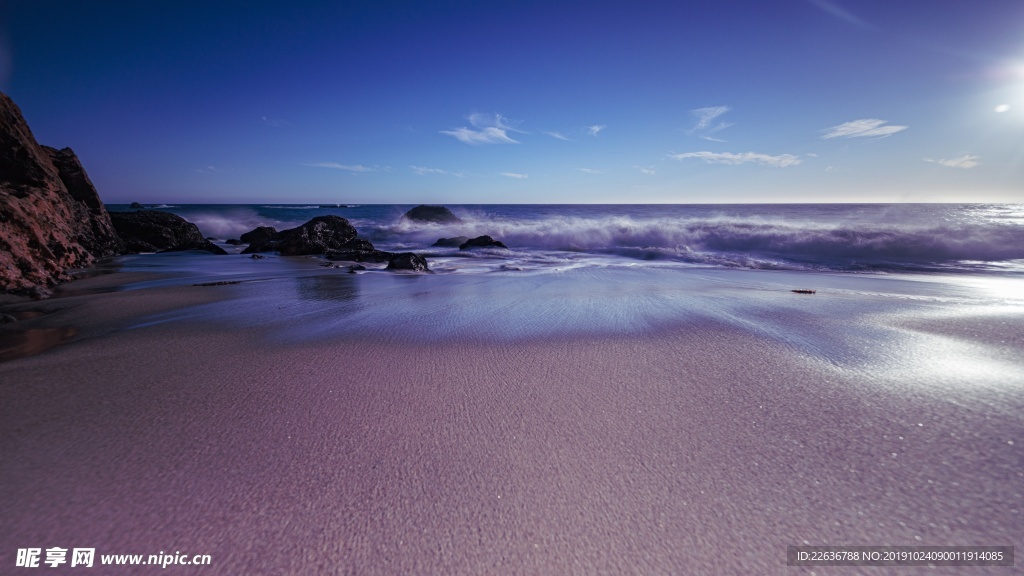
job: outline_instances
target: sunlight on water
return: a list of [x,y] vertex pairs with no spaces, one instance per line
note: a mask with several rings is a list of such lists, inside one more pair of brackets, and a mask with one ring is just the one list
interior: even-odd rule
[[[1011,387],[1024,385],[1024,300],[1013,289],[1020,280],[951,276],[936,277],[859,275],[784,271],[610,267],[580,267],[560,272],[529,273],[398,275],[381,271],[356,274],[318,267],[313,261],[271,257],[268,261],[243,261],[233,277],[244,281],[238,285],[220,287],[231,299],[140,321],[138,327],[182,320],[196,320],[260,331],[268,338],[294,344],[337,338],[362,338],[400,342],[510,342],[541,339],[641,335],[656,337],[661,331],[685,331],[713,325],[739,330],[777,343],[833,369],[867,374],[880,385],[900,374],[913,374],[918,385],[953,390],[960,386]],[[161,285],[224,278],[206,274],[160,280]],[[794,295],[793,288],[816,288],[814,295]]]

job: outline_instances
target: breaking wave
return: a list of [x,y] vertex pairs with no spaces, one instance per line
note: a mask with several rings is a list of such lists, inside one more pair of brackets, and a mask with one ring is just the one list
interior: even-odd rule
[[554,217],[532,220],[470,219],[459,225],[416,224],[403,222],[375,229],[369,234],[371,241],[417,241],[428,245],[441,237],[489,235],[500,239],[513,249],[548,250],[610,254],[645,260],[659,259],[758,268],[818,268],[848,270],[925,269],[944,269],[955,263],[991,263],[1024,259],[1024,227],[998,223],[948,223],[933,225],[784,223],[747,218],[680,219],[676,218],[639,219],[610,216],[602,218]]
[[272,226],[280,230],[294,227],[299,225],[308,219],[300,216],[293,219],[269,217],[254,210],[243,208],[235,208],[228,210],[179,210],[175,212],[196,225],[204,236],[210,236],[223,239],[237,238],[242,234],[252,230],[259,226]]
[[[1024,271],[1024,206],[920,205],[888,206],[862,205],[729,207],[697,206],[521,206],[453,207],[462,223],[436,224],[403,220],[403,207],[387,205],[345,205],[354,207],[343,214],[361,235],[383,250],[422,252],[465,259],[501,260],[512,267],[526,261],[543,267],[552,262],[607,260],[676,263],[763,269],[802,269],[848,271]],[[222,239],[235,238],[259,226],[273,226],[280,230],[295,227],[318,215],[336,213],[326,206],[266,205],[184,205],[171,209],[198,226],[204,235]],[[462,251],[431,246],[440,238],[489,235],[507,244],[509,251]]]

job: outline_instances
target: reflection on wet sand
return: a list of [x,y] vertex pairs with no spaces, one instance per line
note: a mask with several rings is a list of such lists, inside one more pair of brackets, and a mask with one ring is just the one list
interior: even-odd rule
[[339,274],[326,276],[310,276],[294,278],[298,297],[304,300],[323,301],[351,301],[359,297],[359,284],[352,276]]
[[60,344],[77,334],[78,330],[73,327],[59,327],[57,328],[38,328],[23,330],[0,332],[0,362],[20,358],[37,354]]

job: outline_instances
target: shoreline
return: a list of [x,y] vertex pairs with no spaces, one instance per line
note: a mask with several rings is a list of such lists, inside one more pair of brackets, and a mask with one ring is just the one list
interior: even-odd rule
[[[787,574],[786,545],[1023,545],[1020,451],[1024,443],[1024,383],[1019,342],[993,345],[1024,322],[1020,315],[1001,315],[1012,327],[975,337],[986,322],[962,315],[936,321],[924,313],[951,308],[933,301],[941,287],[919,287],[918,296],[883,297],[863,291],[864,279],[810,297],[771,290],[742,274],[665,285],[657,272],[638,283],[617,276],[446,278],[330,275],[311,266],[306,280],[280,276],[238,285],[203,287],[147,283],[145,288],[93,293],[119,277],[82,280],[82,293],[47,302],[56,309],[32,323],[52,327],[76,319],[80,335],[39,355],[0,363],[0,437],[6,493],[0,505],[8,530],[0,536],[0,563],[13,562],[12,551],[24,546],[96,547],[98,554],[180,552],[212,555],[213,565],[182,573],[619,573]],[[520,322],[529,313],[557,328],[575,316],[572,331],[479,338],[459,327]],[[622,331],[589,330],[581,318],[615,303],[605,322],[692,309],[665,325]],[[418,338],[399,329],[409,319],[444,329],[435,338]],[[975,363],[960,371],[928,366],[938,355],[954,363],[971,354]],[[360,329],[373,314],[397,324]],[[838,326],[844,327],[834,341],[817,341]],[[979,574],[1005,574],[1005,568],[973,568]]]

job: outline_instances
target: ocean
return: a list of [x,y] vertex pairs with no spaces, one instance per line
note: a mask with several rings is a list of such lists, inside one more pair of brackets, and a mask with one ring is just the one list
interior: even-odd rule
[[[272,203],[240,205],[147,205],[181,215],[230,251],[242,250],[223,243],[258,226],[273,226],[280,230],[296,226],[318,215],[334,214],[348,219],[364,238],[381,250],[418,252],[427,256],[432,270],[441,273],[494,272],[525,272],[595,266],[696,267],[824,271],[864,273],[929,272],[1024,275],[1024,204],[835,204],[697,205],[447,205],[464,223],[443,225],[403,221],[401,217],[412,205],[297,205]],[[508,250],[465,250],[431,247],[439,238],[461,236],[474,237],[487,234],[507,244]],[[127,205],[109,205],[110,211],[127,210]]]
[[[242,328],[266,328],[283,341],[314,341],[343,335],[395,341],[517,341],[562,336],[645,334],[708,323],[727,325],[793,346],[831,362],[860,364],[868,348],[876,365],[902,365],[904,333],[873,328],[883,316],[897,323],[910,316],[973,315],[1004,319],[1024,312],[1024,205],[954,204],[835,205],[448,205],[463,223],[445,225],[404,221],[401,217],[412,205],[169,205],[151,206],[183,216],[232,255],[222,257],[203,252],[146,254],[117,257],[110,265],[118,271],[156,273],[124,286],[125,290],[224,282],[235,284],[213,289],[226,300],[140,320],[138,326],[193,319]],[[427,257],[432,274],[392,273],[381,263],[365,263],[366,270],[351,274],[346,263],[329,262],[320,257],[282,257],[270,252],[258,261],[240,254],[244,247],[225,243],[258,226],[294,227],[324,213],[346,217],[378,250],[415,252]],[[440,238],[485,235],[504,242],[509,248],[464,250],[431,246]],[[804,296],[792,290],[815,291]]]

